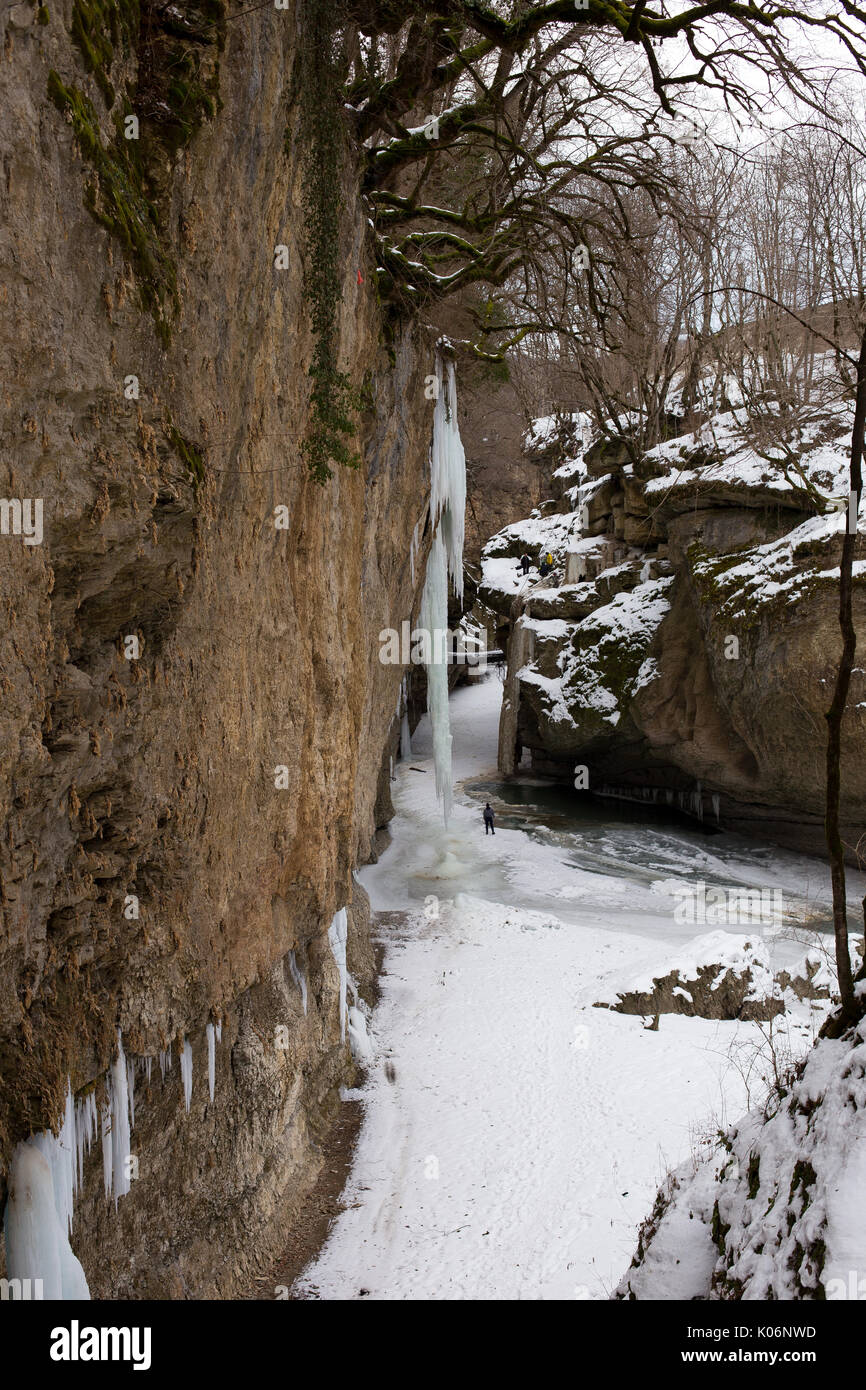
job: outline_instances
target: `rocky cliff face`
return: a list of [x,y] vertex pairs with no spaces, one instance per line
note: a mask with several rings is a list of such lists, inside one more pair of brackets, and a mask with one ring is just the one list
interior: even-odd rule
[[[340,1024],[338,973],[326,937],[336,909],[350,903],[350,967],[363,988],[373,975],[365,906],[351,879],[389,811],[380,773],[398,701],[401,670],[379,664],[378,632],[410,616],[423,575],[424,541],[412,580],[408,542],[426,504],[430,346],[400,328],[386,353],[365,254],[365,219],[347,169],[341,236],[340,363],[366,398],[358,427],[359,471],[340,469],[324,489],[311,482],[298,448],[308,423],[311,340],[304,286],[299,146],[289,99],[303,11],[257,10],[229,24],[212,0],[175,14],[109,0],[87,7],[67,2],[46,9],[23,2],[4,12],[3,105],[3,496],[44,501],[43,543],[2,534],[0,943],[0,1174],[19,1140],[58,1121],[67,1087],[100,1096],[119,1028],[136,1083],[133,1147],[139,1175],[118,1205],[106,1202],[96,1150],[89,1157],[72,1239],[95,1295],[201,1296],[234,1294],[279,1246],[320,1161],[318,1143],[353,1067]],[[205,1025],[222,1019],[213,1102],[208,1098]],[[191,1041],[194,1090],[187,1115],[176,1061],[181,1038]],[[140,114],[140,141],[124,141],[123,114]],[[173,1044],[174,1066],[162,1077],[155,1059]]]
[[[816,510],[806,488],[845,500],[849,417],[838,408],[803,424],[802,483],[750,451],[728,415],[631,461],[627,445],[594,444],[584,457],[567,448],[553,478],[555,494],[524,521],[502,530],[485,548],[479,597],[500,613],[510,637],[510,668],[502,721],[499,765],[510,773],[526,748],[535,769],[571,781],[576,766],[586,767],[586,786],[601,793],[666,801],[687,812],[807,850],[823,850],[825,721],[840,650],[837,586],[842,519]],[[844,840],[853,849],[866,831],[866,693],[863,672],[856,672],[843,743]],[[855,566],[855,622],[866,627],[866,549],[860,537]],[[542,579],[536,567],[524,582],[515,565],[522,551],[553,553],[554,570]]]

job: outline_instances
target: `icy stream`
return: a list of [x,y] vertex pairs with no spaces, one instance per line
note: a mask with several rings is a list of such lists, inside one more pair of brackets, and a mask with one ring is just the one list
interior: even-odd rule
[[[491,901],[536,910],[553,909],[561,920],[585,924],[588,911],[601,926],[667,938],[680,932],[672,917],[674,885],[702,880],[707,884],[780,892],[784,911],[782,931],[773,930],[777,953],[785,957],[787,928],[824,931],[832,918],[827,870],[823,862],[690,821],[667,808],[600,800],[530,776],[504,782],[496,770],[496,737],[501,683],[495,672],[452,695],[451,716],[454,740],[455,799],[463,811],[459,823],[446,832],[434,819],[425,785],[432,752],[428,719],[423,720],[412,739],[413,757],[397,767],[395,842],[381,863],[361,875],[379,907],[397,908],[435,894],[476,893]],[[859,921],[859,903],[866,888],[866,875],[851,874],[849,888],[853,922]],[[479,811],[488,799],[497,814],[497,837],[485,839]],[[481,836],[465,834],[468,821],[481,827]],[[685,926],[680,934],[693,937],[695,931]]]

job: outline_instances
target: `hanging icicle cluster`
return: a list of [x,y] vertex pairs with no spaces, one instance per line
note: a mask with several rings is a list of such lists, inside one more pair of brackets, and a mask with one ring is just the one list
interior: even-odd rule
[[[57,1136],[47,1129],[18,1144],[10,1164],[9,1195],[4,1220],[8,1279],[24,1281],[29,1290],[39,1280],[43,1299],[85,1299],[90,1297],[85,1275],[69,1244],[75,1199],[83,1183],[84,1160],[99,1133],[102,1147],[104,1191],[115,1203],[130,1191],[134,1167],[130,1136],[135,1123],[134,1077],[137,1065],[151,1081],[152,1058],[126,1058],[119,1030],[116,1055],[105,1077],[104,1099],[98,1104],[95,1088],[75,1101],[69,1078],[62,1125]],[[213,1102],[215,1085],[215,1045],[222,1040],[222,1021],[206,1025],[209,1097]],[[185,1110],[189,1112],[192,1092],[192,1047],[185,1036],[181,1046],[181,1069]],[[171,1047],[158,1055],[162,1080],[172,1064]]]
[[[348,914],[344,907],[335,914],[328,933],[332,954],[339,971],[341,1042],[345,1041],[347,1025],[351,1052],[356,1061],[368,1063],[373,1054],[373,1043],[368,1026],[371,1011],[361,997],[355,980],[348,970],[347,959]],[[352,996],[352,1004],[347,1003],[349,991]]]

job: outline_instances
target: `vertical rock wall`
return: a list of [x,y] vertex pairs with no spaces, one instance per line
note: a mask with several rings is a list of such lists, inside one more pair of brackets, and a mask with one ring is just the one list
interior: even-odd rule
[[[399,328],[385,351],[352,169],[346,169],[341,247],[340,363],[365,394],[359,423],[360,471],[340,470],[323,489],[310,482],[298,448],[307,426],[311,340],[304,286],[299,144],[290,92],[303,13],[264,8],[225,22],[220,6],[181,7],[181,39],[155,31],[154,11],[108,0],[87,9],[94,26],[82,39],[82,8],[67,1],[44,9],[24,2],[5,11],[0,86],[3,201],[0,490],[5,498],[44,499],[44,541],[29,547],[18,534],[0,535],[0,819],[0,1176],[17,1141],[57,1120],[66,1086],[101,1089],[120,1027],[127,1056],[153,1058],[173,1042],[174,1069],[136,1070],[135,1181],[116,1209],[104,1199],[99,1153],[91,1153],[72,1240],[95,1295],[229,1296],[280,1247],[293,1212],[317,1172],[319,1140],[352,1068],[338,1018],[338,978],[326,938],[333,912],[353,899],[352,870],[372,849],[380,768],[403,672],[378,663],[378,631],[412,615],[409,538],[426,501],[430,405],[422,392],[430,345]],[[194,49],[197,77],[170,120],[161,83],[172,42]],[[181,1036],[192,1040],[194,1076],[191,1113],[185,1114],[176,1056]],[[127,158],[120,124],[130,92],[139,99],[142,144]],[[214,1102],[208,1100],[204,1028],[221,1017]],[[363,902],[355,902],[349,948],[369,964]],[[289,952],[309,981],[305,1015]],[[287,247],[287,269],[274,268],[276,245]]]

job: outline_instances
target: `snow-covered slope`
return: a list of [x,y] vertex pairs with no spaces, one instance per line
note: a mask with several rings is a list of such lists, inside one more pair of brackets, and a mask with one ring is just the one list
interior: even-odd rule
[[667,1178],[641,1234],[633,1265],[618,1287],[616,1297],[636,1299],[866,1299],[866,1020],[841,1040],[821,1039],[803,1062],[772,1091],[768,1107],[754,1111]]

